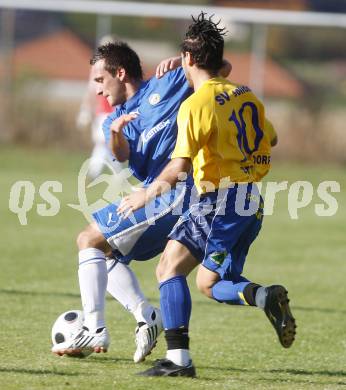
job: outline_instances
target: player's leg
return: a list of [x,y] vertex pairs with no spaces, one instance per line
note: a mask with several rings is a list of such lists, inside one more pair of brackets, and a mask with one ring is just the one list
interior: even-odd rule
[[[219,302],[236,305],[243,305],[256,306],[264,310],[275,330],[283,347],[287,348],[291,346],[294,340],[295,332],[295,321],[291,313],[286,289],[282,286],[273,285],[275,286],[264,287],[256,283],[252,283],[241,275],[250,246],[257,236],[261,226],[261,221],[254,215],[250,224],[246,223],[242,229],[242,223],[239,223],[239,230],[243,230],[236,243],[229,249],[229,253],[222,253],[218,254],[219,258],[215,259],[215,252],[208,255],[199,268],[196,281],[199,290],[207,296]],[[230,230],[228,237],[232,237],[232,233]],[[227,231],[221,233],[227,233]]]
[[167,351],[166,358],[170,360],[177,365],[182,366],[188,366],[191,362],[189,351],[189,339],[188,334],[189,322],[191,314],[191,298],[189,289],[186,278],[190,273],[199,263],[191,254],[187,248],[179,242],[174,240],[170,240],[167,245],[158,265],[156,272],[160,290],[160,303],[167,346]]
[[52,351],[60,355],[66,354],[73,355],[80,354],[85,351],[106,352],[110,343],[108,332],[105,325],[104,311],[107,280],[106,253],[110,252],[111,248],[95,224],[92,224],[82,231],[77,238],[77,243],[79,251],[79,268],[78,272],[81,296],[84,314],[85,319],[83,329],[69,340],[53,347]]
[[137,348],[133,358],[135,362],[143,361],[155,346],[159,335],[162,331],[162,323],[160,311],[152,306],[145,298],[140,289],[137,279],[127,264],[133,259],[142,260],[148,260],[156,256],[163,251],[167,241],[167,236],[177,221],[179,216],[172,212],[175,207],[179,207],[185,196],[185,191],[177,193],[173,191],[164,195],[145,208],[137,210],[130,218],[120,220],[116,212],[116,205],[110,205],[93,215],[105,237],[110,244],[119,262],[113,261],[108,268],[108,291],[134,315],[137,325],[135,333]]
[[[102,301],[99,298],[99,290],[105,286],[103,282],[107,280],[107,289],[111,294],[117,300],[134,315],[137,324],[145,326],[140,332],[138,328],[136,334],[137,348],[134,357],[134,362],[139,362],[144,360],[146,355],[150,353],[151,349],[155,346],[157,338],[162,329],[160,312],[148,302],[140,288],[137,278],[128,266],[115,261],[106,271],[106,275],[102,274],[103,279],[98,281],[98,291],[95,296],[95,291],[92,287],[92,285],[88,279],[91,276],[85,268],[81,266],[79,271],[81,288],[82,300],[83,302],[83,291],[86,296],[85,301],[88,303],[85,310],[86,326],[89,327],[87,321],[93,314],[87,314],[94,309],[94,306],[100,308],[96,311],[95,315],[104,317],[104,309],[100,306]],[[84,232],[88,237],[89,242],[87,245],[94,244],[95,247],[99,242],[103,242],[108,253],[115,249],[110,247],[107,242],[99,231],[96,224],[91,225],[96,231],[91,232],[89,227],[88,232]],[[97,327],[100,327],[100,319],[98,319]],[[91,304],[97,299],[96,305]],[[97,239],[96,243],[89,241]],[[99,273],[94,268],[94,272]],[[85,307],[84,301],[82,306]]]
[[253,283],[241,275],[242,273],[247,254],[251,244],[257,236],[261,228],[262,221],[255,216],[257,215],[240,217],[233,211],[226,210],[226,215],[216,215],[214,221],[214,226],[209,235],[204,258],[201,266],[199,267],[196,279],[198,289],[205,295],[217,301],[235,305],[255,305],[255,295],[259,285]]
[[175,191],[173,195],[168,193],[154,201],[150,203],[144,208],[135,211],[130,218],[123,219],[117,215],[116,211],[117,205],[110,205],[98,211],[93,216],[113,250],[112,256],[117,260],[108,261],[108,276],[109,280],[108,291],[126,308],[133,314],[138,322],[145,320],[150,322],[150,317],[152,313],[143,294],[139,286],[138,281],[128,265],[133,259],[144,261],[154,258],[163,251],[168,240],[167,237],[180,216],[172,212],[174,208],[184,199],[184,194],[175,196]]
[[135,363],[142,362],[155,346],[159,335],[162,331],[162,322],[160,310],[151,305],[141,290],[139,283],[134,273],[128,265],[113,259],[107,260],[108,274],[108,278],[107,291],[117,300],[121,303],[123,307],[133,315],[137,324],[135,331],[135,336],[137,347],[133,357]]
[[194,202],[182,216],[169,235],[170,239],[161,258],[157,271],[157,276],[160,283],[160,300],[167,345],[167,354],[166,359],[160,361],[152,368],[142,373],[142,375],[153,376],[195,376],[195,370],[190,359],[188,328],[191,311],[191,301],[190,294],[186,280],[186,276],[203,260],[207,241],[215,215],[217,194],[211,195],[213,196],[201,198],[199,202]]
[[[124,264],[115,264],[115,267],[105,268],[105,261],[95,261],[98,267],[84,266],[86,260],[84,256],[85,252],[79,254],[83,256],[80,263],[79,276],[83,306],[85,315],[85,326],[89,328],[91,325],[95,330],[95,325],[99,331],[104,323],[104,297],[106,287],[113,297],[119,301],[126,308],[131,308],[131,311],[138,323],[144,322],[146,324],[147,332],[137,332],[136,336],[136,340],[142,335],[141,339],[134,356],[135,362],[142,361],[155,345],[158,336],[162,329],[161,320],[159,311],[149,304],[141,290],[136,277],[130,268]],[[100,249],[104,249],[104,255],[109,254],[116,248],[109,245],[96,224],[92,224],[79,236],[78,241],[79,247],[95,256],[101,257]],[[92,283],[94,276],[98,276],[97,284]],[[152,338],[144,337],[142,333],[147,336],[148,331]],[[95,247],[98,252],[91,250],[90,246]]]
[[191,254],[187,248],[178,241],[172,240],[168,243],[161,257],[157,270],[157,277],[159,282],[160,294],[160,303],[167,348],[166,359],[158,360],[153,368],[145,371],[140,375],[149,376],[195,376],[195,370],[189,352],[189,338],[188,334],[189,322],[191,314],[191,298],[189,288],[186,279],[187,275],[200,263]]
[[79,251],[79,268],[78,272],[81,295],[85,319],[84,325],[91,330],[96,330],[105,326],[104,313],[104,305],[106,289],[108,280],[106,262],[106,254],[111,252],[111,248],[98,229],[96,224],[91,224],[84,229],[79,235],[77,239],[77,244]]
[[[99,228],[105,238],[110,243],[111,249],[110,259],[107,261],[108,273],[108,280],[107,289],[109,293],[134,315],[137,323],[150,323],[152,321],[152,316],[156,316],[156,310],[145,298],[138,281],[132,270],[128,266],[129,262],[135,258],[140,258],[144,251],[147,255],[146,260],[156,256],[159,252],[152,251],[147,249],[147,238],[145,234],[150,235],[152,228],[146,221],[145,213],[139,210],[133,215],[132,220],[128,219],[122,219],[116,214],[117,204],[111,204],[93,214]],[[160,242],[160,236],[156,237]],[[159,222],[164,223],[164,221]]]
[[254,285],[250,281],[245,278],[241,276],[232,280],[221,280],[220,275],[216,272],[210,270],[203,265],[200,265],[197,272],[196,281],[197,288],[205,295],[210,298],[220,302],[237,305],[244,305],[248,304],[244,297],[244,293],[247,286]]
[[139,284],[137,277],[129,266],[111,258],[107,260],[107,266],[108,278],[107,291],[128,311],[134,316],[137,322],[146,321],[150,319],[154,309],[147,299],[144,295]]

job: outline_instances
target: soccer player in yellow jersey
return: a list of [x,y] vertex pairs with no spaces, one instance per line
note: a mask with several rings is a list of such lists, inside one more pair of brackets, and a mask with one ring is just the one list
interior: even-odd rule
[[263,201],[255,184],[269,171],[271,142],[274,138],[272,125],[265,119],[264,107],[248,87],[235,85],[217,75],[222,64],[223,52],[223,30],[202,12],[189,28],[182,45],[182,62],[186,76],[195,92],[181,105],[178,116],[178,133],[176,145],[169,163],[154,182],[148,188],[124,198],[118,210],[126,215],[177,183],[182,172],[188,174],[192,168],[194,181],[199,197],[190,203],[190,207],[182,216],[169,235],[170,239],[157,267],[157,276],[160,283],[160,302],[167,347],[166,358],[156,362],[155,366],[140,374],[148,376],[195,376],[195,369],[190,358],[188,328],[191,311],[191,299],[186,277],[198,265],[197,285],[201,292],[216,301],[230,304],[256,306],[262,308],[273,326],[283,347],[288,348],[293,344],[295,333],[295,321],[290,311],[286,289],[279,285],[264,287],[248,280],[242,274],[244,263],[250,246],[260,232],[263,216]]

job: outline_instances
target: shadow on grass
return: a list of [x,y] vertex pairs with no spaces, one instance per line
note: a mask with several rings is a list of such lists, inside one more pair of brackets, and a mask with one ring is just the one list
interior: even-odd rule
[[[79,376],[81,374],[77,373],[62,372],[53,370],[40,370],[30,369],[10,368],[6,368],[0,367],[0,372],[9,373],[29,374],[32,375],[47,375],[68,376]],[[85,373],[82,374],[84,377]]]
[[336,377],[340,376],[342,377],[346,377],[346,371],[335,371],[323,370],[311,371],[307,370],[291,369],[285,369],[277,370],[279,369],[275,369],[271,370],[265,370],[265,372],[280,373],[284,373],[296,375],[316,375]]
[[[293,376],[300,376],[304,375],[309,376],[318,376],[331,377],[342,378],[346,377],[346,371],[339,371],[319,370],[315,371],[305,370],[292,369],[288,368],[280,370],[279,369],[267,370],[256,370],[252,369],[231,367],[229,368],[222,367],[218,367],[198,366],[197,368],[210,370],[223,371],[227,371],[231,373],[234,372],[246,373],[251,374],[251,373],[262,374],[268,374],[266,373],[275,374],[289,374]],[[280,382],[287,381],[287,378],[281,380],[277,378],[275,379]],[[339,384],[346,385],[346,382],[338,383]],[[262,378],[260,380],[266,380],[268,379]]]
[[22,296],[20,295],[31,297],[40,297],[44,296],[51,297],[59,297],[80,298],[80,294],[76,293],[60,292],[51,292],[43,291],[39,292],[35,291],[20,290],[10,289],[0,289],[0,294],[15,295]]
[[85,362],[90,363],[91,360],[93,363],[100,362],[122,363],[120,362],[128,363],[133,363],[133,359],[125,358],[117,358],[105,356],[90,356],[86,359],[79,360],[79,362]]
[[292,387],[295,384],[303,384],[316,385],[320,385],[318,386],[324,385],[326,386],[331,385],[335,386],[336,385],[345,386],[346,382],[324,382],[322,383],[319,381],[306,380],[292,379],[293,378],[285,379],[269,378],[267,379],[263,378],[262,378],[255,379],[262,382],[277,383],[292,383]]
[[[40,292],[34,291],[21,290],[7,289],[0,289],[0,294],[15,295],[21,296],[36,297],[54,297],[59,298],[64,297],[71,298],[76,299],[74,298],[80,299],[80,295],[79,293],[59,292],[52,292],[44,291]],[[115,299],[107,295],[106,299],[109,300],[113,300]]]
[[293,310],[311,312],[330,313],[339,313],[346,314],[346,310],[341,310],[329,308],[322,308],[309,306],[309,307],[296,306],[290,305],[292,309]]

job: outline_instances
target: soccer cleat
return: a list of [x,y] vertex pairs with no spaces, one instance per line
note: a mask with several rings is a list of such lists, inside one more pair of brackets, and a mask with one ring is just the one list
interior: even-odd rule
[[139,373],[136,375],[143,376],[168,376],[175,377],[179,376],[190,377],[196,377],[196,372],[191,360],[188,366],[181,366],[174,364],[171,360],[165,359],[159,359],[161,360],[156,360],[155,365],[151,368],[145,371]]
[[163,329],[162,323],[161,314],[159,309],[154,309],[151,318],[151,323],[139,322],[135,330],[135,340],[137,347],[133,357],[134,362],[137,363],[144,361],[146,356],[150,354],[152,350],[157,344],[157,339]]
[[109,334],[106,328],[99,329],[95,332],[91,332],[86,328],[83,327],[83,329],[77,333],[74,337],[62,343],[57,344],[52,347],[52,352],[57,355],[61,356],[66,355],[73,357],[85,357],[89,355],[93,352],[99,353],[102,352],[107,352],[110,342]]
[[267,293],[264,310],[266,315],[276,331],[278,337],[281,344],[284,348],[289,348],[293,344],[295,337],[296,331],[296,327],[295,320],[290,310],[289,303],[288,294],[286,290],[283,286],[278,285],[274,285],[266,288],[266,293]]

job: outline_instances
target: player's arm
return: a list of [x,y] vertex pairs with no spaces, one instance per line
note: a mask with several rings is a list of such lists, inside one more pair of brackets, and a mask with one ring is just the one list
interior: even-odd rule
[[181,56],[175,56],[177,57],[172,57],[162,60],[158,65],[156,69],[156,76],[159,80],[163,75],[169,71],[171,71],[181,66]]
[[164,193],[171,190],[179,180],[181,173],[189,173],[192,165],[190,158],[173,158],[166,166],[158,177],[145,189],[141,189],[123,198],[117,210],[117,214],[122,214],[125,219],[134,211],[142,207],[151,200]]
[[[176,56],[178,57],[171,57],[160,62],[156,69],[156,76],[157,78],[161,78],[164,74],[177,68],[181,66],[181,56]],[[219,72],[220,76],[221,76],[225,78],[229,75],[232,69],[232,65],[226,60],[224,58],[223,63],[223,65]]]
[[188,174],[191,170],[192,164],[190,158],[174,158],[169,162],[154,182],[150,184],[146,191],[147,200],[153,199],[161,194],[170,190],[174,187],[179,180],[181,173],[186,173]]
[[112,152],[116,158],[119,162],[124,162],[128,160],[130,155],[130,150],[129,143],[125,137],[123,133],[123,129],[129,122],[138,116],[135,114],[124,114],[112,122],[110,129],[110,148]]
[[[178,132],[176,144],[170,161],[153,183],[145,189],[143,189],[123,198],[117,210],[118,214],[123,214],[126,219],[129,215],[134,211],[142,207],[157,196],[170,190],[179,181],[179,174],[191,172],[192,162],[198,151],[206,142],[208,135],[209,125],[205,130],[199,121],[199,116],[193,115],[190,105],[184,102],[181,106],[179,111],[177,120],[178,126]],[[202,123],[205,118],[202,114]]]
[[277,145],[278,141],[278,137],[276,135],[271,141],[271,146],[273,147]]
[[278,141],[278,137],[276,132],[271,122],[266,118],[265,119],[265,131],[269,136],[271,147],[273,147],[277,145]]

